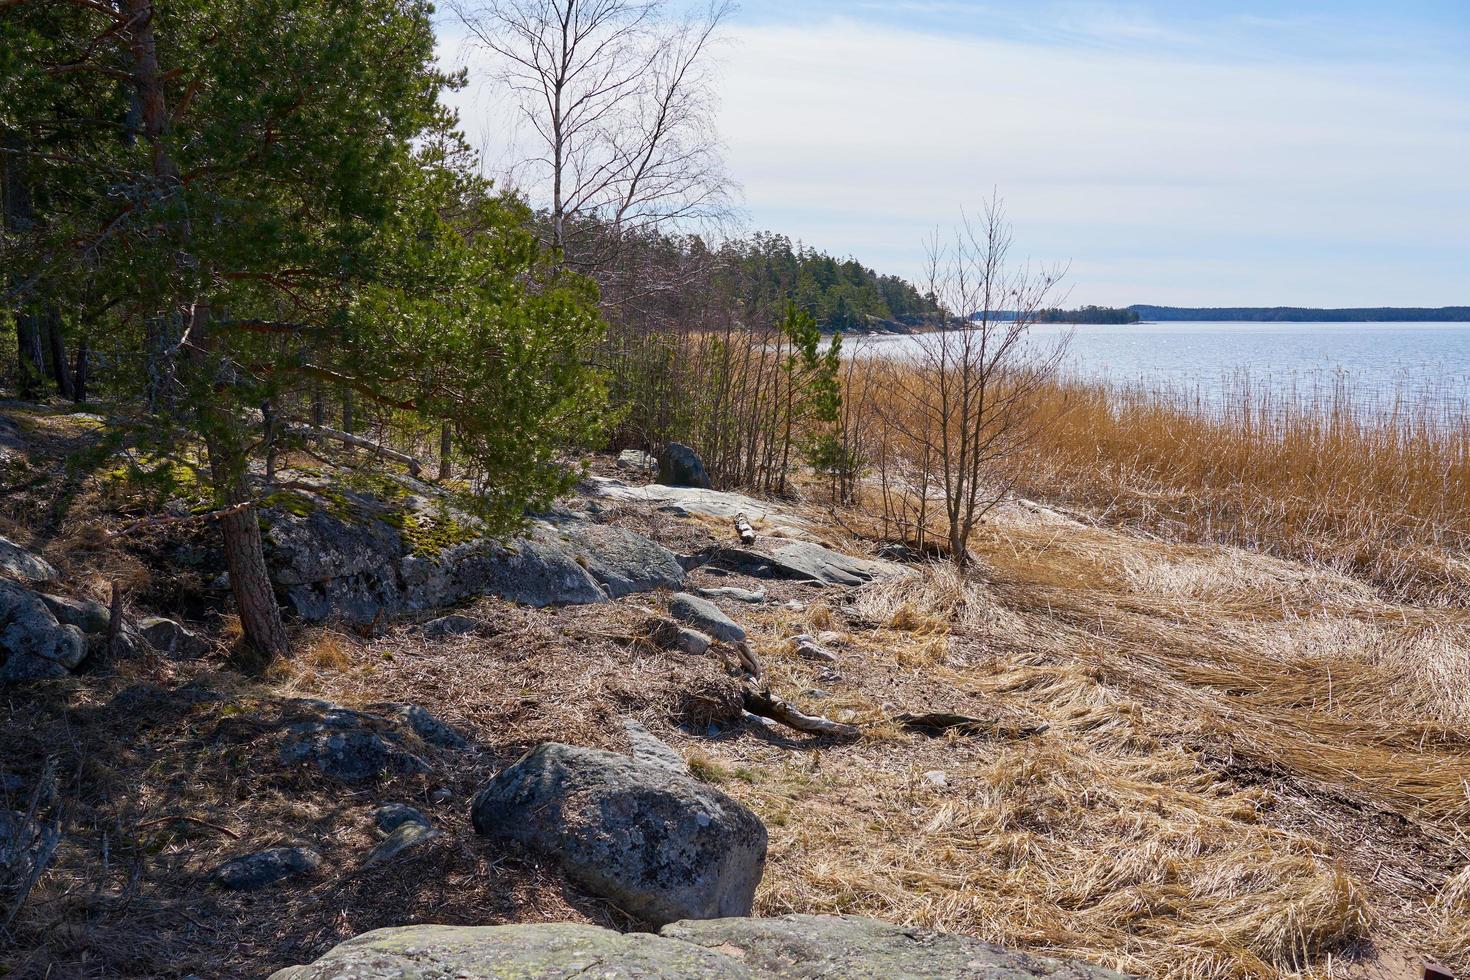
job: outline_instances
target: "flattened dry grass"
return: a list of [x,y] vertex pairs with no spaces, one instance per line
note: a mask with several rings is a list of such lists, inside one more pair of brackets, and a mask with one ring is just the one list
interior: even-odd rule
[[[721,784],[760,811],[772,829],[772,855],[758,911],[864,913],[1102,962],[1145,977],[1353,977],[1381,951],[1470,966],[1470,838],[1469,615],[1391,602],[1356,577],[1238,549],[1163,541],[1079,523],[1050,511],[1011,507],[978,535],[979,572],[967,578],[941,563],[917,577],[870,586],[835,608],[832,628],[848,638],[832,681],[770,640],[806,626],[796,615],[774,611],[753,632],[774,686],[787,692],[826,688],[823,698],[793,696],[806,709],[870,725],[866,739],[800,760],[735,744],[701,748],[720,771],[750,774]],[[898,710],[1023,713],[1051,727],[1032,739],[918,737],[882,720]]]

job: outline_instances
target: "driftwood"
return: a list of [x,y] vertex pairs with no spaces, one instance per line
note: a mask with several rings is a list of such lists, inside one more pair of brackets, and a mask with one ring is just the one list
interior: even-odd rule
[[756,533],[743,512],[735,516],[734,521],[739,537],[743,544],[748,545],[752,545],[756,540]]
[[747,686],[743,693],[744,708],[752,714],[775,721],[802,732],[848,738],[857,737],[861,732],[856,726],[832,721],[824,717],[807,715],[785,700],[775,695],[767,687],[756,688]]
[[1016,739],[1023,739],[1047,731],[1050,726],[1044,722],[1033,724],[1004,724],[993,718],[987,719],[949,712],[928,712],[920,713],[902,712],[893,716],[893,720],[908,729],[932,736],[938,736],[950,731],[963,735],[974,736],[988,735]]
[[354,434],[323,426],[296,425],[290,427],[288,431],[294,434],[317,439],[329,439],[369,451],[384,458],[406,465],[413,476],[418,477],[422,470],[422,465],[416,458]]

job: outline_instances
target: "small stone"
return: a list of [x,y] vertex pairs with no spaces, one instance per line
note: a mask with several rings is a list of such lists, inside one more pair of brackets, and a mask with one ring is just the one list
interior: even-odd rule
[[433,791],[430,795],[431,802],[442,804],[452,799],[454,794],[450,789],[441,787]]
[[320,865],[322,858],[316,851],[302,847],[280,847],[238,857],[224,863],[211,873],[211,879],[222,887],[233,890],[255,890],[285,879],[310,873]]
[[416,822],[428,826],[430,822],[420,811],[413,807],[400,803],[390,803],[378,807],[373,814],[378,829],[385,833],[390,833],[403,824],[409,822]]
[[806,603],[792,598],[783,604],[783,608],[792,611],[804,611],[807,607]]
[[365,859],[364,866],[370,866],[391,860],[409,849],[440,836],[438,831],[424,823],[413,821],[409,821],[400,824],[384,839],[374,846]]
[[810,688],[802,692],[805,696],[816,699],[824,699],[830,697],[830,692],[820,688]]
[[837,657],[822,647],[810,636],[806,634],[801,634],[790,638],[788,642],[798,656],[804,659],[831,663],[837,661]]
[[947,786],[947,774],[942,770],[931,770],[923,773],[923,779],[932,786],[942,788]]
[[431,620],[423,625],[421,630],[423,637],[431,639],[440,639],[474,632],[479,624],[468,616],[457,614],[451,614]]

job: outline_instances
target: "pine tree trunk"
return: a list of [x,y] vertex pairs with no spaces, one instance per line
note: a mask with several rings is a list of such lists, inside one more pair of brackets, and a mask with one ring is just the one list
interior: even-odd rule
[[451,428],[448,422],[441,424],[438,474],[437,479],[442,482],[449,479],[451,475],[451,453],[452,447]]
[[43,351],[39,318],[31,313],[18,313],[15,318],[18,347],[18,393],[22,399],[36,398],[40,396],[45,373],[45,362]]
[[87,391],[89,367],[89,349],[87,341],[84,335],[78,342],[73,370],[73,399],[75,403],[81,404],[87,401]]
[[[222,517],[219,521],[232,591],[246,641],[266,662],[289,653],[289,643],[269,576],[256,511],[251,507]],[[226,509],[245,502],[250,498],[234,455],[218,438],[208,438],[207,443],[211,473]]]
[[57,386],[58,393],[64,398],[74,399],[74,387],[70,365],[67,358],[60,314],[58,310],[52,308],[47,314],[45,327],[50,355],[50,363],[52,374]]

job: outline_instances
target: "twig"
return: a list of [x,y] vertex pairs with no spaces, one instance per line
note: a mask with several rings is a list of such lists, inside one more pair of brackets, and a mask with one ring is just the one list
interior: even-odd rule
[[171,821],[182,821],[196,824],[216,830],[230,838],[236,840],[240,839],[240,835],[237,833],[217,824],[195,817],[184,815],[168,815],[140,822],[136,826],[140,828],[154,825]]

